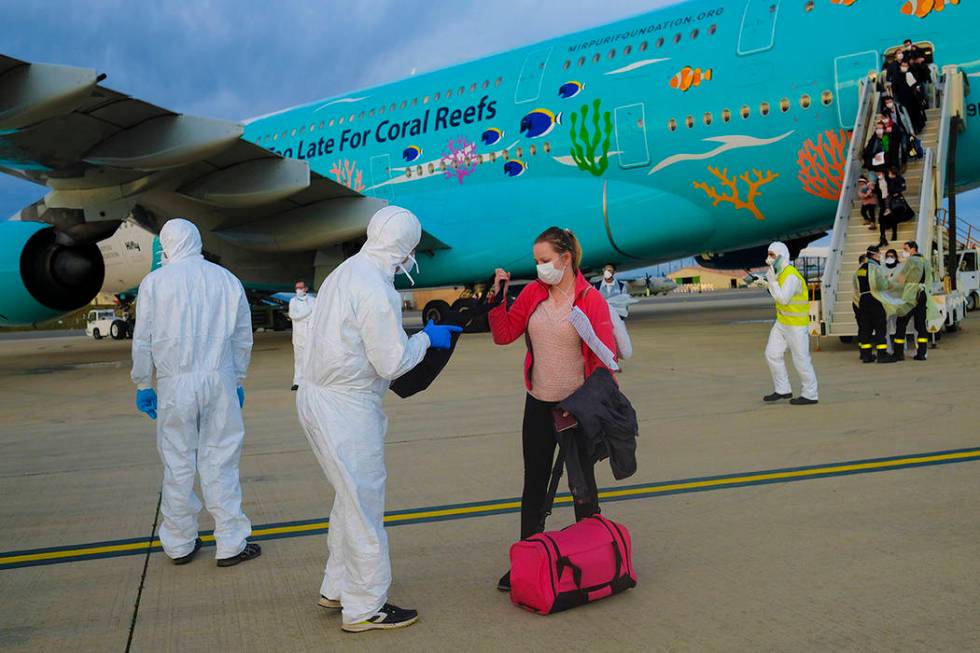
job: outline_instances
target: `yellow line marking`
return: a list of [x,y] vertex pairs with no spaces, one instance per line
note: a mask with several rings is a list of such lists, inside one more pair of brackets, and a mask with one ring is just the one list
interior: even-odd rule
[[[600,493],[600,498],[613,498],[667,493],[680,490],[728,486],[751,482],[788,479],[901,467],[926,463],[968,459],[980,456],[980,448],[968,451],[932,455],[916,456],[899,459],[820,467],[810,469],[750,474],[739,476],[605,491]],[[0,566],[22,563],[105,554],[141,551],[160,546],[160,540],[154,539],[151,543],[143,542],[85,547],[74,549],[0,557]],[[520,500],[480,505],[442,508],[388,515],[384,517],[384,522],[390,524],[401,522],[520,509]],[[255,529],[252,536],[261,536],[291,534],[321,530],[328,527],[329,522],[325,520],[306,524],[279,526]],[[556,497],[555,504],[564,504],[573,502],[570,496]],[[201,535],[202,542],[214,542],[214,535]]]

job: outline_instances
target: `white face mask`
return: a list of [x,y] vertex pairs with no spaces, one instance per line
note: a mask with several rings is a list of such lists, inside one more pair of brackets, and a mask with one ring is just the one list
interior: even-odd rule
[[882,129],[877,129],[875,133],[876,133],[876,135],[880,137],[884,135],[884,130]]
[[537,274],[539,279],[543,282],[549,285],[556,285],[561,282],[564,276],[565,268],[556,268],[553,262],[542,263],[537,265]]
[[414,286],[415,284],[414,280],[409,271],[414,267],[417,274],[419,270],[417,261],[415,258],[414,253],[407,256],[403,261],[396,266],[396,273],[404,274],[408,279],[411,285]]
[[603,274],[604,279],[608,281],[612,280],[613,276],[613,272],[608,270],[605,270]]
[[903,250],[900,255],[903,259],[908,258],[910,255],[908,251],[907,250]]
[[297,288],[296,291],[296,295],[301,298],[306,296],[307,292],[308,291],[304,288]]
[[778,258],[770,255],[766,259],[765,263],[772,268],[775,264]]
[[888,265],[893,265],[897,262],[895,258],[891,257],[887,257],[884,262]]

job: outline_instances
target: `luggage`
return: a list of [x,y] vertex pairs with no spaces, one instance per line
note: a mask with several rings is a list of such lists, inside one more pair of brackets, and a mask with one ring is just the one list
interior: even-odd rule
[[[540,614],[551,614],[601,599],[636,586],[636,577],[632,562],[631,538],[626,527],[597,514],[558,531],[542,532],[513,544],[510,550],[511,573],[511,599],[514,604]],[[559,453],[551,478],[544,519],[550,513],[565,457]]]

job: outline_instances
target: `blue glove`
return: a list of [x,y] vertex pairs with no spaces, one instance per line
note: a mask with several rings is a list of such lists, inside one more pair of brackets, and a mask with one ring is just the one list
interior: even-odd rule
[[423,333],[428,335],[432,348],[446,350],[451,348],[452,341],[451,337],[453,333],[460,333],[464,330],[461,326],[447,325],[436,325],[431,319],[423,329]]
[[242,386],[238,386],[236,391],[240,406],[240,408],[243,408],[245,400],[245,395],[244,390]]
[[149,388],[147,389],[138,389],[136,393],[136,398],[135,403],[138,410],[146,414],[154,421],[157,417],[157,408],[158,406],[157,395],[154,389]]

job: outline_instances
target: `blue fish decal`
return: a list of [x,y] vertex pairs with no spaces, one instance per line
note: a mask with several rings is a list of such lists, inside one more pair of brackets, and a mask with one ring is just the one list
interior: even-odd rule
[[520,125],[520,131],[525,134],[528,138],[537,138],[545,136],[551,132],[555,126],[561,124],[562,115],[560,112],[556,115],[548,109],[540,108],[534,110],[522,118]]
[[564,99],[569,99],[576,96],[585,89],[585,85],[582,83],[574,80],[565,83],[559,88],[558,95]]
[[409,146],[403,151],[402,156],[405,161],[410,163],[415,161],[421,157],[423,150],[418,146],[412,145]]
[[501,141],[504,135],[503,131],[497,128],[489,128],[483,132],[481,139],[484,144],[488,146],[494,145]]
[[511,177],[517,177],[523,174],[528,167],[526,163],[520,160],[511,160],[505,163],[503,167],[505,174]]

